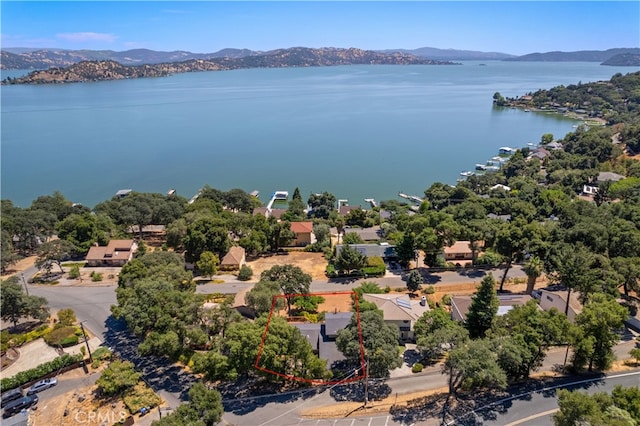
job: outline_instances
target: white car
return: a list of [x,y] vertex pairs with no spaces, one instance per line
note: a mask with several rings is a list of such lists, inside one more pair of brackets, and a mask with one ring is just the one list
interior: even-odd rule
[[40,392],[56,385],[57,385],[57,381],[58,382],[56,378],[48,378],[37,382],[33,385],[27,390],[27,395],[32,395],[36,393]]

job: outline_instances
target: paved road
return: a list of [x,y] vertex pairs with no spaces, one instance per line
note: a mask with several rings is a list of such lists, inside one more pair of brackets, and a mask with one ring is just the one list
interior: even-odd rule
[[570,382],[557,387],[553,385],[531,393],[523,393],[493,404],[485,409],[479,410],[448,424],[469,425],[476,424],[508,426],[553,426],[552,416],[558,410],[557,395],[557,390],[561,388],[584,391],[591,394],[598,392],[610,392],[616,384],[628,387],[640,387],[640,371],[633,372],[616,374],[603,377],[597,377]]

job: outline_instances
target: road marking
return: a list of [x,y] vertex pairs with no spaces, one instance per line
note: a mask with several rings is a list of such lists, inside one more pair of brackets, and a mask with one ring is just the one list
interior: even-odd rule
[[557,408],[555,409],[549,410],[545,412],[538,413],[522,419],[516,421],[505,425],[506,426],[514,426],[522,424],[534,419],[552,414],[560,410]]
[[374,418],[370,418],[368,424],[368,426],[370,426],[373,419]]
[[505,402],[520,398],[527,395],[535,393],[541,393],[560,388],[572,386],[615,378],[631,376],[640,374],[640,370],[635,372],[592,378],[574,382],[551,386],[512,396],[496,401],[490,403],[469,412],[446,423],[447,426],[455,424],[457,420],[461,419],[469,415],[474,414],[490,407],[499,405]]
[[387,416],[385,420],[385,426],[387,426],[388,425],[389,417]]

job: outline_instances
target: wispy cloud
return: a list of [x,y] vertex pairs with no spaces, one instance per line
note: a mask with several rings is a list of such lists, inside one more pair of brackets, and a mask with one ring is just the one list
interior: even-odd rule
[[192,12],[187,10],[175,9],[164,9],[163,8],[162,13],[171,14],[191,14]]
[[65,40],[75,42],[93,42],[97,41],[104,42],[113,42],[118,38],[113,34],[104,33],[86,32],[78,32],[74,33],[60,33],[56,34],[56,37]]
[[6,47],[55,47],[56,41],[52,39],[44,38],[31,38],[20,35],[9,34],[5,33],[0,33],[0,45]]

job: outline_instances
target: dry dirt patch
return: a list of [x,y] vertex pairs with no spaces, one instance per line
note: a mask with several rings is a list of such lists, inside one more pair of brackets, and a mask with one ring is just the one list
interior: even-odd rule
[[319,280],[326,279],[325,273],[327,262],[322,253],[300,252],[286,252],[286,253],[260,257],[254,260],[248,261],[247,265],[252,268],[254,279],[258,280],[262,272],[269,269],[274,266],[279,265],[291,264],[300,267],[306,273],[312,276],[312,280]]

